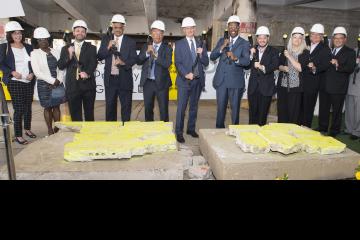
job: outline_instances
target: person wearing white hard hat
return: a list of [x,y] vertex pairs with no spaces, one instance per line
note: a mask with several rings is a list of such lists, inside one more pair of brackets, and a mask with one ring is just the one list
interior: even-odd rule
[[346,98],[345,109],[345,133],[350,135],[350,139],[355,140],[360,139],[360,33],[357,42],[357,48],[355,49],[356,53],[356,67],[354,73],[350,77],[350,82]]
[[69,46],[63,46],[58,64],[60,70],[66,70],[65,84],[66,88],[66,93],[72,121],[95,121],[94,110],[96,94],[96,88],[95,73],[97,65],[96,47],[90,43],[85,41],[87,35],[88,27],[86,23],[82,20],[76,20],[73,25],[73,34],[76,40]]
[[[347,30],[343,27],[338,27],[334,29],[332,41],[333,44],[331,65],[329,69],[327,70],[325,80],[321,83],[320,92],[319,123],[319,130],[322,134],[336,137],[341,132],[342,116],[345,98],[349,87],[350,75],[354,72],[356,64],[356,54],[354,50],[346,46],[347,38]],[[330,112],[332,110],[331,125],[330,122]]]
[[237,16],[231,16],[228,20],[228,26],[229,38],[221,38],[212,52],[210,57],[212,61],[219,61],[213,82],[213,86],[216,90],[217,98],[217,113],[216,128],[225,128],[225,119],[229,100],[230,102],[232,124],[236,125],[239,124],[240,106],[241,101],[245,88],[245,84],[244,69],[250,65],[250,43],[239,36],[240,28],[240,18]]
[[303,106],[301,115],[302,120],[301,124],[311,129],[313,120],[315,108],[318,98],[321,80],[325,78],[325,74],[330,66],[331,54],[330,48],[323,42],[324,38],[324,26],[321,24],[314,24],[310,31],[310,43],[311,41],[310,50],[310,62],[308,65],[309,70],[310,70],[304,79],[303,86]]
[[35,49],[31,54],[31,64],[35,75],[37,79],[37,87],[40,104],[44,109],[44,116],[48,131],[49,136],[59,131],[58,127],[53,128],[53,122],[59,122],[61,114],[59,106],[65,102],[65,89],[63,84],[64,78],[64,72],[60,70],[57,65],[58,61],[60,58],[60,52],[50,47],[50,42],[51,36],[47,29],[42,27],[40,27],[35,29],[33,38],[37,41]]
[[0,69],[3,73],[3,81],[7,86],[11,97],[14,110],[14,116],[13,116],[15,135],[15,139],[17,143],[24,145],[28,144],[28,141],[23,138],[23,124],[24,122],[25,135],[31,138],[36,138],[36,135],[31,131],[32,111],[32,104],[34,91],[35,79],[30,62],[30,55],[33,50],[32,46],[25,43],[25,37],[23,34],[23,29],[19,23],[15,21],[10,21],[5,26],[7,43],[1,44],[0,47]]
[[160,121],[169,122],[169,112],[168,108],[169,104],[169,89],[172,85],[169,69],[172,63],[172,53],[173,51],[169,44],[163,42],[165,29],[165,23],[159,20],[155,20],[151,26],[151,37],[148,43],[145,44],[141,50],[138,59],[138,65],[142,66],[140,85],[143,89],[144,102],[145,108],[145,121],[154,121],[154,111],[155,97],[157,100],[159,105],[160,117]]
[[124,35],[126,24],[124,16],[117,14],[112,17],[111,23],[112,31],[109,35],[105,35],[102,39],[100,48],[98,52],[98,60],[101,61],[105,60],[104,77],[105,90],[106,108],[106,121],[117,121],[117,111],[118,99],[120,100],[121,108],[121,122],[129,122],[131,119],[133,88],[133,75],[132,68],[137,62],[136,42],[131,37]]
[[178,101],[176,121],[176,138],[179,143],[184,143],[185,141],[183,134],[184,128],[185,112],[189,101],[189,114],[186,134],[195,138],[199,137],[196,131],[196,125],[198,110],[198,104],[200,99],[201,93],[205,86],[205,73],[204,69],[209,65],[209,59],[206,47],[199,39],[195,38],[196,30],[196,24],[193,18],[187,17],[182,20],[182,29],[185,36],[184,38],[176,42],[175,47],[175,64],[178,71],[176,82],[178,89]]
[[304,78],[309,70],[308,66],[310,59],[310,54],[307,48],[305,38],[305,30],[301,27],[295,27],[292,32],[287,47],[284,52],[280,57],[280,64],[279,68],[280,72],[277,85],[278,105],[278,123],[284,123],[301,124],[301,109]]
[[268,28],[264,26],[262,26],[257,29],[256,36],[256,46],[251,47],[251,71],[248,88],[249,112],[249,124],[254,124],[262,126],[266,124],[269,111],[273,95],[275,94],[275,79],[274,72],[279,68],[279,51],[269,45],[270,36],[270,32]]

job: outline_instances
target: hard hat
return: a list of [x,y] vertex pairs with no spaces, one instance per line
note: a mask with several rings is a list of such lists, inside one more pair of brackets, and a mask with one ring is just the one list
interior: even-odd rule
[[124,16],[119,14],[115,14],[117,15],[114,15],[111,21],[113,23],[121,23],[125,25],[126,25],[126,21]]
[[35,29],[34,32],[34,38],[37,39],[45,39],[50,38],[50,34],[47,29],[42,27],[39,27]]
[[22,31],[24,30],[18,22],[14,21],[9,21],[11,22],[6,23],[5,27],[5,31],[6,33],[9,32],[18,31]]
[[324,26],[321,24],[314,24],[311,29],[310,32],[315,33],[323,34],[325,33]]
[[182,28],[189,27],[195,27],[196,25],[196,24],[193,18],[189,17],[187,17],[183,19],[182,24]]
[[81,20],[76,20],[74,23],[72,28],[73,30],[78,27],[82,27],[86,29],[87,31],[88,29],[88,27],[85,21]]
[[164,22],[160,21],[161,20],[157,20],[153,22],[151,26],[151,29],[158,29],[162,31],[165,31],[165,26]]
[[239,16],[235,15],[231,16],[230,16],[228,20],[227,24],[234,22],[239,23],[240,25],[240,20]]
[[306,35],[305,34],[305,30],[301,27],[295,27],[293,30],[291,35],[298,34]]
[[333,33],[333,36],[337,34],[345,34],[343,35],[347,36],[347,32],[345,28],[343,27],[336,27]]
[[256,32],[256,36],[261,35],[266,35],[270,36],[270,32],[268,28],[269,27],[263,26],[262,26],[258,28]]

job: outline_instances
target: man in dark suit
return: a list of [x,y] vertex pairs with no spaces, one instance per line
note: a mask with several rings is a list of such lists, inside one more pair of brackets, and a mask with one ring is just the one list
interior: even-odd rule
[[58,64],[60,70],[66,70],[66,78],[65,82],[66,90],[66,95],[68,100],[72,121],[83,121],[83,117],[82,108],[84,108],[85,121],[94,121],[94,107],[96,95],[96,84],[94,72],[95,72],[97,66],[96,49],[91,43],[85,42],[88,27],[85,22],[81,20],[76,20],[73,26],[73,34],[75,37],[75,42],[69,46],[62,47],[61,55]]
[[324,82],[321,82],[320,93],[319,131],[326,135],[329,129],[330,111],[332,107],[332,121],[329,135],[334,137],[341,132],[342,115],[345,98],[348,90],[350,73],[353,73],[356,65],[356,54],[354,50],[346,46],[345,46],[347,39],[347,33],[344,27],[338,27],[334,29],[333,38],[333,45],[331,66],[326,73],[326,77]]
[[175,63],[178,73],[176,82],[178,89],[178,104],[176,122],[176,131],[177,141],[181,143],[185,142],[183,135],[185,113],[189,99],[190,100],[189,115],[187,130],[187,134],[195,138],[199,137],[196,131],[196,125],[198,109],[198,104],[202,90],[205,85],[205,73],[204,68],[209,65],[209,59],[206,47],[201,41],[195,39],[196,23],[192,18],[188,17],[182,21],[182,28],[186,37],[176,42],[175,47]]
[[231,16],[228,21],[228,26],[230,37],[230,39],[221,38],[212,52],[210,57],[212,61],[219,59],[219,62],[213,82],[213,85],[216,90],[217,96],[217,113],[216,128],[225,128],[225,120],[228,102],[230,99],[230,105],[232,113],[231,120],[232,118],[232,124],[239,125],[240,104],[244,91],[245,87],[244,68],[250,65],[250,43],[239,36],[240,24],[240,20],[238,16]]
[[160,120],[167,122],[169,121],[169,113],[168,109],[169,101],[169,89],[172,85],[169,69],[172,63],[172,48],[167,44],[163,42],[163,40],[165,29],[165,25],[162,21],[156,20],[151,27],[151,35],[153,41],[146,44],[143,47],[138,58],[138,65],[143,65],[142,70],[140,85],[143,89],[145,108],[145,121],[154,121],[154,111],[153,113],[155,98],[157,98],[160,111]]
[[105,60],[105,68],[104,81],[105,87],[106,109],[106,121],[117,121],[117,99],[120,98],[121,108],[121,118],[124,123],[131,120],[133,85],[133,75],[132,68],[136,63],[137,59],[136,46],[136,42],[128,36],[124,36],[124,32],[126,24],[125,19],[122,15],[115,15],[112,19],[112,26],[113,34],[110,36],[107,35],[102,38],[102,42],[98,54],[99,61]]
[[324,79],[327,71],[331,65],[331,51],[329,47],[323,41],[324,30],[324,26],[320,24],[315,24],[310,31],[311,31],[310,39],[311,43],[310,48],[310,62],[308,65],[310,71],[308,71],[304,79],[303,86],[303,96],[302,105],[301,124],[311,129],[315,108],[318,98],[320,86],[320,82]]
[[249,124],[256,124],[261,126],[266,125],[272,98],[275,92],[275,80],[274,71],[278,69],[279,65],[279,52],[274,48],[268,45],[269,41],[270,33],[268,28],[264,26],[258,28],[256,33],[257,39],[257,46],[251,49],[251,54],[252,58],[251,65],[251,72],[248,89],[249,111]]

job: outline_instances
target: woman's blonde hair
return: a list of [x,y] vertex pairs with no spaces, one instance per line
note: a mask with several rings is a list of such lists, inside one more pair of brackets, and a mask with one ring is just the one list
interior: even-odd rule
[[305,40],[305,36],[301,34],[300,35],[302,36],[302,40],[301,44],[298,48],[294,48],[292,44],[293,36],[298,33],[293,33],[295,34],[292,34],[288,42],[287,49],[289,52],[293,52],[299,55],[303,53],[307,48],[306,42]]

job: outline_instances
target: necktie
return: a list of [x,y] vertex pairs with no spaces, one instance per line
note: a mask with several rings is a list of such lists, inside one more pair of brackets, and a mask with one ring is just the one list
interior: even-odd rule
[[229,47],[230,51],[232,50],[234,43],[234,39],[232,39]]
[[[75,53],[78,63],[80,60],[81,49],[81,45],[80,43],[76,43]],[[79,64],[76,72],[76,79],[79,80],[79,76],[81,69],[80,71]]]
[[334,57],[335,56],[336,56],[337,49],[335,48],[334,48],[332,53]]
[[[155,79],[155,61],[153,58],[151,65],[151,70],[150,79],[156,80]],[[155,44],[154,46],[155,54],[156,55],[157,55],[158,49],[159,46]]]
[[191,40],[191,50],[193,61],[194,63],[196,60],[196,52],[195,47],[194,40]]

